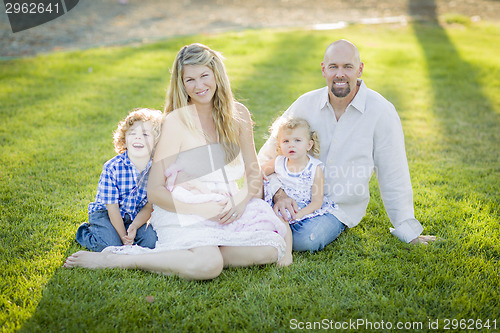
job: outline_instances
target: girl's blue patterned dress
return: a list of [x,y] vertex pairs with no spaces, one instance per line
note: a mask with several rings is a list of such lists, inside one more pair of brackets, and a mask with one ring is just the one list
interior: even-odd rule
[[[288,158],[280,155],[275,159],[275,172],[282,185],[283,189],[287,195],[296,201],[300,209],[306,207],[311,201],[311,194],[315,175],[318,165],[323,169],[323,163],[319,160],[310,156],[309,156],[309,161],[305,168],[299,172],[290,172],[287,167]],[[328,213],[334,214],[335,210],[337,209],[334,203],[326,196],[324,196],[322,207],[312,213],[305,216],[298,220],[290,221],[290,225],[302,220]],[[273,205],[272,199],[272,195],[269,190],[268,182],[265,182],[264,190],[265,194],[265,199],[269,204]]]

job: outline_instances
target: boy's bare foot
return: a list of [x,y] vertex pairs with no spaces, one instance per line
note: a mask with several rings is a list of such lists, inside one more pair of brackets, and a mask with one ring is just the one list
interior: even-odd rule
[[118,255],[110,253],[95,252],[83,251],[78,251],[67,258],[63,266],[67,268],[80,267],[88,268],[92,269],[107,268],[113,268],[120,267],[116,259],[114,260],[112,259]]

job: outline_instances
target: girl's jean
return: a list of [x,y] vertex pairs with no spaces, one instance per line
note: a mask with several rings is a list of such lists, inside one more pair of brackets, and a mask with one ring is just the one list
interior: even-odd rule
[[[99,210],[89,215],[89,223],[85,223],[81,224],[76,233],[76,240],[81,245],[92,251],[99,252],[108,246],[119,246],[123,245],[120,237],[111,223],[107,210]],[[137,231],[134,243],[143,247],[154,248],[157,240],[157,235],[153,228],[144,223]],[[127,214],[124,219],[125,231],[133,221],[131,220],[129,215]]]
[[334,215],[328,213],[326,214],[306,219],[290,225],[293,237],[293,251],[308,251],[313,252],[322,250],[327,245],[337,238],[345,229],[345,225],[337,219]]

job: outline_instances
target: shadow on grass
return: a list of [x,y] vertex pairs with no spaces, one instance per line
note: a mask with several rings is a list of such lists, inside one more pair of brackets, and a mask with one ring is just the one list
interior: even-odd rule
[[[265,48],[266,57],[252,65],[253,71],[242,80],[233,86],[236,98],[248,107],[255,122],[254,132],[257,152],[265,141],[269,127],[275,118],[279,116],[301,95],[311,89],[310,85],[303,83],[317,80],[318,84],[314,89],[322,87],[325,83],[321,75],[321,70],[320,66],[326,46],[324,36],[316,34],[310,31],[299,30],[283,32],[272,32],[273,39],[269,42],[272,48]],[[336,38],[333,32],[332,41]],[[295,48],[294,45],[301,45]]]
[[468,248],[469,253],[477,255],[481,253],[488,259],[498,259],[499,253],[498,245],[488,237],[488,228],[496,228],[490,223],[491,215],[499,216],[498,206],[500,187],[498,176],[500,171],[498,150],[500,118],[494,107],[482,89],[483,84],[479,79],[481,71],[474,65],[464,60],[438,19],[435,1],[410,0],[408,9],[411,16],[418,17],[423,4],[431,9],[425,12],[435,13],[424,22],[415,21],[412,27],[425,57],[429,80],[433,94],[432,113],[439,126],[443,140],[437,148],[440,153],[440,162],[432,165],[439,165],[439,170],[429,173],[429,178],[424,181],[431,190],[440,194],[433,197],[440,198],[447,206],[438,205],[443,211],[435,213],[443,225],[432,226],[444,234],[462,241],[463,247]]
[[[150,107],[150,103],[161,104],[164,96],[153,97],[154,86],[168,77],[168,63],[160,63],[137,74],[130,70],[119,70],[130,67],[134,59],[159,51],[149,47],[137,49],[127,48],[110,54],[103,50],[94,50],[84,53],[88,57],[83,57],[81,51],[49,56],[45,63],[39,59],[23,59],[11,63],[10,70],[23,79],[18,82],[14,76],[10,78],[15,84],[15,92],[5,100],[4,111],[9,115],[0,126],[0,138],[2,169],[2,185],[0,189],[0,201],[2,212],[0,233],[2,258],[2,295],[9,302],[2,303],[3,311],[9,314],[9,320],[24,321],[46,291],[40,287],[50,283],[51,278],[66,256],[78,224],[86,217],[86,203],[93,199],[102,164],[114,155],[112,143],[112,132],[118,123],[132,108],[142,106]],[[132,93],[134,97],[123,96],[124,92]],[[157,90],[162,95],[164,84]],[[32,90],[43,93],[32,94]],[[42,64],[44,68],[35,68]],[[95,78],[96,71],[99,82]]]
[[[413,23],[413,29],[425,56],[430,80],[434,94],[434,106],[432,110],[446,132],[446,141],[442,143],[445,152],[453,152],[455,158],[463,163],[470,164],[499,162],[498,155],[481,149],[481,142],[486,141],[493,142],[500,124],[500,120],[488,98],[481,89],[482,85],[478,78],[480,70],[473,65],[462,59],[457,49],[438,20],[435,3],[431,0],[426,0],[424,4],[434,9],[425,11],[434,14],[428,21]],[[409,5],[409,14],[417,17],[423,4],[419,0],[410,0]],[[458,92],[464,95],[459,98],[454,98]]]
[[[32,316],[23,326],[22,331],[96,330],[100,328],[106,331],[183,329],[188,330],[219,329],[223,331],[245,329],[250,331],[262,329],[263,322],[270,331],[285,327],[288,315],[303,315],[313,319],[339,312],[345,318],[356,315],[360,317],[393,311],[387,304],[397,300],[398,310],[404,308],[415,318],[440,315],[444,309],[446,314],[457,315],[457,306],[437,304],[441,296],[456,296],[454,280],[446,279],[442,284],[451,285],[450,290],[439,291],[431,275],[437,257],[448,270],[445,253],[433,248],[429,256],[417,256],[425,251],[421,249],[398,251],[391,241],[386,247],[387,257],[360,244],[358,234],[352,233],[317,255],[298,254],[296,265],[283,271],[271,267],[227,270],[219,279],[206,283],[189,282],[137,271],[92,271],[81,269],[67,270],[50,268],[48,282],[39,284],[44,288],[42,297],[36,297],[34,302],[40,301]],[[264,134],[271,121],[269,114],[278,115],[301,94],[316,87],[298,87],[303,76],[317,77],[318,88],[325,84],[318,67],[324,50],[323,38],[303,32],[299,32],[291,37],[277,38],[265,59],[254,65],[255,70],[242,78],[234,88],[238,98],[249,107]],[[119,75],[118,79],[107,78],[98,92],[98,96],[113,96],[106,104],[104,110],[94,110],[94,116],[104,111],[109,119],[103,125],[90,116],[81,123],[101,128],[99,133],[106,133],[127,110],[113,109],[122,103],[121,91],[141,94],[148,84],[146,78],[142,77],[139,90],[132,86],[137,82],[126,75]],[[435,28],[422,26],[423,31],[416,33],[423,48],[439,43],[441,51],[451,52],[450,58],[471,71],[475,69],[462,60],[442,29],[434,36]],[[454,95],[456,87],[445,87],[436,82],[441,76],[431,70],[434,66],[442,66],[440,55],[426,54],[438,108],[446,109],[447,105],[438,100],[441,93]],[[453,110],[435,112],[445,131],[462,142],[462,132],[454,133]],[[307,54],[295,52],[289,46],[298,43],[309,45]],[[469,157],[467,152],[453,157],[453,162],[463,166]],[[399,265],[395,272],[401,274],[391,285],[387,282],[393,267]],[[395,290],[404,290],[400,295],[393,294],[383,295],[388,285]],[[120,61],[113,64],[110,74],[119,72],[124,63]],[[165,74],[150,70],[147,74],[160,81]],[[145,300],[146,295],[153,295],[157,300],[149,305]],[[457,274],[466,275],[470,271],[458,265]],[[404,289],[407,280],[421,283]],[[443,149],[454,150],[450,142],[444,142]],[[91,163],[97,170],[101,167],[95,158]],[[421,302],[409,308],[409,300]],[[101,97],[90,97],[91,102],[101,101]],[[465,117],[474,118],[473,112],[469,110]],[[70,95],[71,86],[65,90],[64,96]],[[17,273],[20,278],[27,278],[26,273]],[[382,311],[378,308],[384,301],[386,306]],[[479,93],[479,83],[475,80],[478,86],[472,93]],[[102,139],[103,144],[110,145],[110,140]],[[375,269],[378,263],[384,272]],[[248,96],[260,96],[252,101]],[[420,269],[415,269],[415,263],[420,263]],[[430,274],[421,278],[422,271]],[[383,257],[378,260],[372,253]],[[375,247],[371,238],[369,246]],[[354,242],[360,249],[352,248]],[[45,247],[36,253],[44,253]],[[162,69],[171,64],[169,60]],[[91,86],[97,82],[86,82]],[[147,95],[155,98],[150,91]],[[332,40],[337,39],[332,32]],[[90,186],[94,190],[96,183]]]
[[[132,309],[136,300],[143,301],[146,294],[140,289],[142,285],[144,292],[154,292],[150,285],[155,284],[156,291],[167,289],[172,282],[177,280],[140,272],[95,272],[87,270],[65,270],[57,267],[54,272],[44,274],[47,281],[44,285],[41,298],[35,298],[34,302],[39,302],[32,316],[24,323],[22,331],[84,330],[89,328],[102,327],[109,329],[115,325],[123,325],[126,321],[126,317],[119,314],[125,308]],[[69,126],[65,134],[70,136],[76,133],[68,133],[76,127],[80,127],[77,135],[84,136],[80,139],[95,148],[88,148],[94,151],[93,155],[98,154],[94,145],[107,146],[106,151],[112,152],[111,139],[111,132],[122,117],[131,107],[120,107],[124,103],[120,95],[124,92],[133,92],[142,93],[151,80],[156,84],[163,77],[167,78],[163,82],[168,83],[168,67],[173,59],[150,69],[138,78],[123,70],[139,54],[127,48],[107,59],[106,55],[92,60],[103,65],[94,66],[93,72],[109,73],[102,82],[95,82],[87,69],[93,63],[83,60],[81,64],[75,64],[83,73],[76,75],[76,79],[62,86],[59,90],[36,101],[36,105],[46,105],[71,96],[73,90],[87,87],[91,90],[86,96],[82,110],[90,110],[91,114],[83,114],[77,109],[68,111],[78,114],[77,119],[61,115],[53,126]],[[323,50],[323,45],[316,44],[317,41],[303,33],[298,37],[291,40],[280,39],[269,52],[270,56],[262,62],[255,65],[255,72],[242,80],[239,88],[240,92],[250,91],[249,96],[260,96],[254,91],[260,87],[266,87],[271,75],[275,94],[280,97],[271,103],[279,112],[283,103],[282,92],[289,91],[289,86],[298,80],[299,73],[293,71],[301,60],[300,55],[287,52],[287,46],[291,43],[311,43],[311,50]],[[95,190],[98,174],[93,174],[102,167],[102,162],[112,156],[101,152],[102,158],[92,158],[93,172],[86,170],[87,176],[79,179],[78,184]],[[162,317],[181,322],[184,319],[168,311],[168,302],[163,309],[158,309],[157,302],[155,315],[160,315],[156,318],[143,310],[149,307],[145,303],[137,312],[132,311],[127,314],[155,321]],[[65,149],[70,150],[67,143],[59,147],[56,142],[63,138],[51,138],[48,148],[54,156],[65,155]],[[68,229],[68,224],[74,225],[83,222],[65,219],[58,222],[59,228],[66,229],[63,236],[73,238],[74,234]],[[59,64],[54,64],[52,79],[65,78],[63,68],[59,68]],[[72,242],[68,249],[58,248],[58,256],[68,255],[79,247]],[[273,65],[285,66],[287,75],[278,77],[274,74]],[[60,162],[55,160],[43,166],[43,170],[56,168]],[[33,123],[42,123],[44,114],[40,113],[33,116]],[[130,288],[132,296],[129,300],[123,298],[123,290]],[[46,253],[49,243],[36,250],[38,255]],[[95,137],[87,137],[86,130],[90,128],[98,133]],[[248,99],[248,104],[259,105],[266,105],[267,97],[255,104]],[[35,160],[43,151],[27,152]],[[38,127],[37,131],[43,132],[43,127],[30,124],[29,127]],[[175,303],[175,295],[167,297],[171,303]],[[20,257],[14,248],[11,254],[14,257]],[[41,224],[51,224],[46,216]],[[23,219],[22,225],[32,224],[29,220]],[[75,161],[75,167],[80,168],[82,161]],[[89,109],[88,105],[93,103],[100,106]],[[130,283],[135,277],[143,282]],[[115,299],[113,289],[121,296]],[[173,54],[178,50],[177,46],[172,46]],[[26,261],[34,258],[20,256]],[[33,81],[27,85],[35,86],[37,82]],[[171,327],[176,324],[172,322],[165,326]],[[35,177],[41,181],[47,181],[42,177]],[[51,74],[43,74],[42,80]],[[104,101],[104,105],[99,105],[97,101]],[[262,115],[268,111],[256,111]],[[19,212],[19,218],[22,218],[22,208]],[[25,136],[14,140],[25,140]],[[272,119],[265,119],[267,125]],[[72,194],[66,193],[67,200]],[[246,104],[244,95],[241,100]],[[212,303],[207,309],[214,308]],[[74,174],[74,168],[68,175]],[[166,327],[161,324],[154,327]],[[78,186],[73,183],[70,188]],[[163,100],[164,94],[158,97]],[[14,282],[12,288],[17,289]],[[151,283],[157,279],[158,283]],[[182,281],[183,286],[188,284]],[[124,99],[130,103],[130,99]]]

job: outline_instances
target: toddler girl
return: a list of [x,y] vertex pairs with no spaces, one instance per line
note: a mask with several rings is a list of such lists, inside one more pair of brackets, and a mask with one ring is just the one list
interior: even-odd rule
[[[299,118],[293,118],[284,120],[275,127],[277,142],[277,148],[278,156],[264,165],[263,170],[266,176],[275,173],[280,181],[283,189],[288,196],[297,202],[299,210],[296,214],[296,218],[289,224],[294,224],[298,222],[309,218],[334,212],[336,206],[324,194],[324,180],[323,165],[321,161],[314,157],[319,155],[319,140],[317,134],[311,130],[310,126],[306,120]],[[273,205],[272,198],[265,187],[266,199],[267,202]]]

